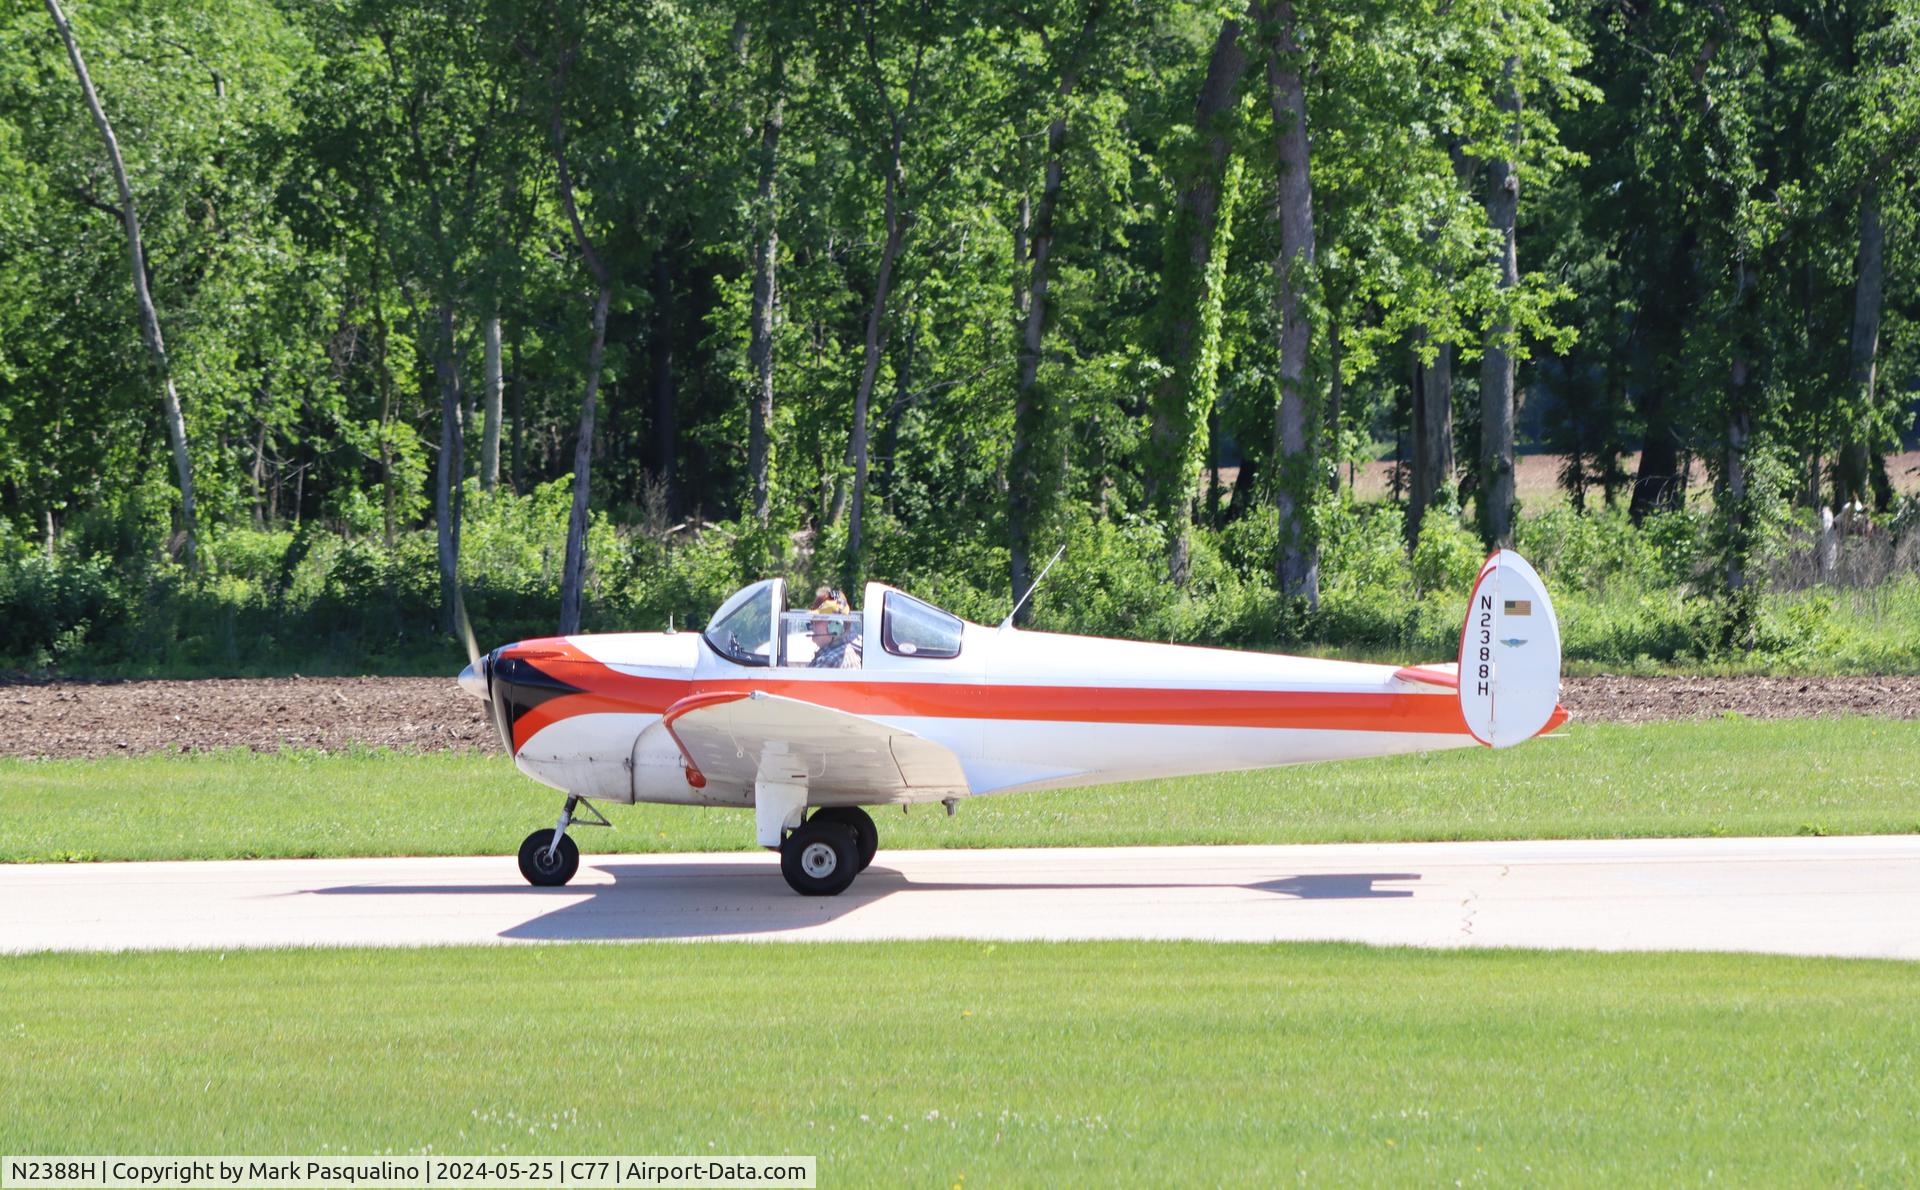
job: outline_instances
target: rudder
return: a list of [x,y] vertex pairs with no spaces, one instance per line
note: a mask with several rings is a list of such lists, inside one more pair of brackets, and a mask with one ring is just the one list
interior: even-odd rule
[[1485,561],[1472,590],[1460,641],[1458,697],[1468,729],[1479,742],[1499,749],[1523,742],[1547,728],[1555,717],[1560,691],[1561,642],[1557,619],[1540,576],[1519,554],[1503,548]]

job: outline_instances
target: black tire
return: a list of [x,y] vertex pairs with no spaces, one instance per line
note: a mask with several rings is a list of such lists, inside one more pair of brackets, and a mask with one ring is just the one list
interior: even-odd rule
[[832,896],[844,891],[858,873],[858,841],[853,831],[842,823],[830,821],[808,821],[790,834],[781,846],[781,871],[790,887],[802,896]]
[[580,855],[577,845],[570,836],[562,836],[557,850],[550,857],[549,850],[555,832],[551,828],[533,832],[523,842],[519,850],[518,860],[521,873],[530,884],[541,887],[556,887],[566,885],[579,869]]
[[877,853],[878,839],[877,825],[865,810],[856,806],[831,806],[818,808],[811,814],[809,821],[835,822],[850,828],[855,834],[858,847],[858,870],[863,871],[868,867]]

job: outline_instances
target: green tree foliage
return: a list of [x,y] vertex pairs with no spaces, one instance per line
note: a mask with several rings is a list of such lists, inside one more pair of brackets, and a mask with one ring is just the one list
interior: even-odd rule
[[[1482,385],[1514,370],[1519,449],[1559,452],[1573,507],[1617,528],[1613,505],[1663,543],[1681,522],[1706,545],[1636,575],[1687,592],[1686,622],[1723,646],[1762,640],[1778,550],[1825,506],[1900,533],[1892,459],[1911,430],[1920,347],[1920,4],[1913,0],[1327,0],[1323,2],[743,0],[736,4],[261,0],[73,0],[67,9],[126,158],[191,447],[210,573],[184,575],[166,434],[133,315],[115,187],[53,25],[39,7],[16,5],[0,18],[0,558],[53,614],[21,656],[148,601],[214,599],[240,568],[248,598],[313,609],[324,590],[392,590],[398,637],[431,640],[464,582],[481,611],[534,631],[556,620],[566,535],[551,536],[555,495],[576,478],[583,619],[683,617],[754,570],[840,583],[885,577],[995,619],[1059,542],[1069,556],[1034,606],[1038,622],[1221,640],[1381,638],[1374,613],[1448,583],[1504,459],[1481,451]],[[1311,246],[1281,272],[1280,151],[1291,108],[1273,103],[1274,65],[1297,67],[1311,175]],[[1343,491],[1358,465],[1433,449],[1466,465],[1412,493],[1403,475],[1376,508]],[[498,321],[502,490],[479,495],[490,326]],[[1276,408],[1294,390],[1308,438],[1279,456]],[[1497,198],[1514,193],[1512,272]],[[535,535],[517,556],[499,545],[511,524]],[[1672,656],[1698,636],[1648,634]]]

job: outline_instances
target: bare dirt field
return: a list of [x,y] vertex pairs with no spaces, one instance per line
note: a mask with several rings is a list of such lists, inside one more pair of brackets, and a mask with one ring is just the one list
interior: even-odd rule
[[[1564,456],[1547,454],[1523,455],[1516,459],[1516,494],[1523,505],[1536,511],[1566,500],[1566,494],[1559,481]],[[1391,495],[1393,460],[1382,459],[1359,466],[1354,470],[1353,485],[1357,497],[1367,500],[1383,500]],[[1896,493],[1920,493],[1920,451],[1909,451],[1887,458],[1889,476]],[[1696,461],[1689,477],[1689,489],[1704,490],[1708,481],[1704,467]],[[1219,473],[1222,486],[1230,490],[1238,474],[1239,467],[1222,467]],[[1639,457],[1637,452],[1624,457],[1622,465],[1629,476],[1637,472]],[[1599,499],[1596,491],[1590,498]]]
[[[413,751],[491,749],[499,746],[480,703],[461,692],[450,679],[366,677],[0,684],[0,706],[7,724],[0,755],[31,758],[94,757],[219,748],[344,750],[356,746],[380,746]],[[1759,719],[1851,714],[1920,719],[1920,677],[1639,677],[1566,678],[1562,700],[1582,722],[1627,722],[1716,717],[1731,712]]]

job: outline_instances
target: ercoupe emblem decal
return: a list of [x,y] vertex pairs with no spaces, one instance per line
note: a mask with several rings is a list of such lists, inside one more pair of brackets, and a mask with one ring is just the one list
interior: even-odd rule
[[1500,643],[1509,648],[1516,648],[1526,644],[1527,640],[1520,638],[1508,638],[1500,641]]

